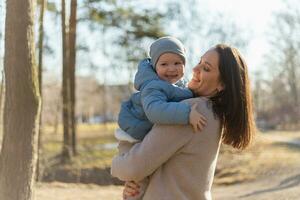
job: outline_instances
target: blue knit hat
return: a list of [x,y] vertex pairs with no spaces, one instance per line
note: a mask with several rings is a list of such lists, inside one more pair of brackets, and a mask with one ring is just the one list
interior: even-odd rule
[[180,56],[185,64],[186,60],[186,52],[183,44],[177,38],[169,36],[165,37],[162,37],[153,42],[150,47],[149,55],[151,59],[152,64],[155,70],[156,66],[156,64],[160,56],[165,53],[174,53]]

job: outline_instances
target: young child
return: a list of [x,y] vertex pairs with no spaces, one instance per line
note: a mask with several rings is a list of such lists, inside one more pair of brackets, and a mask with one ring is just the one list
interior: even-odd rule
[[[180,124],[185,125],[190,123],[193,127],[195,131],[202,129],[205,124],[205,119],[201,114],[196,111],[196,108],[179,101],[193,97],[193,93],[188,88],[176,86],[179,85],[184,86],[181,81],[184,74],[184,71],[186,59],[186,53],[183,44],[177,39],[173,37],[162,37],[151,44],[149,54],[150,58],[146,58],[139,63],[138,70],[135,76],[134,85],[135,89],[138,91],[131,96],[129,100],[122,103],[119,115],[118,122],[120,129],[117,129],[115,135],[118,140],[134,143],[142,140],[151,129],[154,123],[159,124]],[[137,196],[132,197],[131,199],[141,199],[144,191]],[[145,188],[146,183],[142,184],[140,183]]]

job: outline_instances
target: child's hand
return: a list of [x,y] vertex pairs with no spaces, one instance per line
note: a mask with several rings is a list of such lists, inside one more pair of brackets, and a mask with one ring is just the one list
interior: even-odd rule
[[192,126],[193,126],[194,132],[196,132],[200,130],[201,132],[206,124],[206,118],[196,110],[197,104],[195,104],[191,107],[191,111],[189,117],[189,121]]

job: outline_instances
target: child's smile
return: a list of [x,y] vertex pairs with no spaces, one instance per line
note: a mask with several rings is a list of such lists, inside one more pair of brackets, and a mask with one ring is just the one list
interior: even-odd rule
[[175,83],[183,77],[184,73],[184,63],[181,57],[181,56],[178,55],[174,53],[165,53],[160,56],[156,65],[156,71],[160,79],[164,80],[172,84]]

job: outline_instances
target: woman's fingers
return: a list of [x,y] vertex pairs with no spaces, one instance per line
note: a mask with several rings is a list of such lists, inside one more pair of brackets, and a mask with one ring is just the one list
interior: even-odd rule
[[130,196],[125,194],[125,189],[123,189],[123,200],[125,200]]
[[123,190],[123,198],[126,199],[131,196],[135,196],[135,195],[139,194],[139,188],[140,186],[134,182],[132,181],[128,182],[125,182],[125,186]]
[[132,193],[136,193],[136,190],[128,187],[125,187],[124,190],[124,194],[128,196],[129,195],[134,194]]
[[138,184],[133,181],[128,181],[130,182],[126,182],[125,185],[127,187],[138,190],[140,188],[139,184]]
[[135,196],[135,195],[139,193],[133,192],[128,191],[128,189],[124,188],[123,193],[123,198],[126,199],[129,197]]

